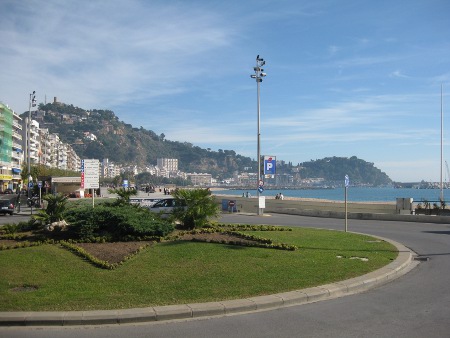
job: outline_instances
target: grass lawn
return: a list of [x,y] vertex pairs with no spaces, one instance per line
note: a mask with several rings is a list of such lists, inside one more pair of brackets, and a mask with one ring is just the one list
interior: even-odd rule
[[[58,245],[47,245],[0,251],[0,311],[36,311],[114,309],[214,301],[247,297],[300,289],[346,279],[367,273],[390,263],[397,255],[396,249],[390,244],[367,236],[335,231],[293,228],[293,231],[253,231],[249,233],[279,242],[298,246],[298,250],[290,251],[209,243],[179,241],[158,243],[149,247],[114,270],[100,269]],[[359,258],[369,259],[364,261]]]

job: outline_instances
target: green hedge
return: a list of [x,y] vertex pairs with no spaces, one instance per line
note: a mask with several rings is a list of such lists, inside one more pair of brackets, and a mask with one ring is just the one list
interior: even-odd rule
[[170,223],[157,217],[147,209],[132,205],[112,206],[114,205],[101,205],[94,208],[86,206],[66,211],[65,216],[66,221],[70,224],[70,229],[74,234],[80,238],[88,238],[102,236],[110,237],[111,239],[118,240],[126,238],[128,239],[151,236],[156,237],[163,237],[170,233],[174,230],[174,226]]

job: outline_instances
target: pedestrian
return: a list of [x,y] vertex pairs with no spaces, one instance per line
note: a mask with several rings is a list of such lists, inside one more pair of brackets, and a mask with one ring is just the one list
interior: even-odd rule
[[284,198],[283,194],[280,192],[279,195],[279,199],[283,200]]

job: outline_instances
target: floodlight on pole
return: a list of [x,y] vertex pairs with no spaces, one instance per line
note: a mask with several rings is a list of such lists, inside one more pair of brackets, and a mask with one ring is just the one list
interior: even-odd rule
[[265,76],[267,75],[262,68],[265,64],[264,59],[257,55],[256,60],[256,67],[253,68],[255,74],[252,74],[250,77],[256,80],[257,86],[257,163],[258,161],[257,182],[258,186],[257,190],[258,206],[258,210],[257,214],[262,216],[263,210],[260,206],[260,195],[262,188],[261,181],[262,183],[261,176],[261,170],[260,137],[260,84]]

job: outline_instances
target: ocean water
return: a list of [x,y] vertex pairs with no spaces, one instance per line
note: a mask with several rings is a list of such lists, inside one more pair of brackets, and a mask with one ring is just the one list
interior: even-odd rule
[[[347,200],[353,202],[396,202],[396,198],[413,198],[413,202],[420,202],[424,200],[431,202],[439,202],[440,198],[440,189],[423,189],[401,188],[378,188],[356,187],[349,187],[347,190]],[[285,197],[308,198],[312,198],[339,201],[345,201],[345,188],[336,188],[334,189],[310,189],[288,190],[266,190],[260,195],[264,196],[274,198],[276,194],[281,192]],[[241,196],[248,191],[252,197],[257,196],[257,190],[220,190],[213,193],[219,195],[234,195]],[[450,191],[444,188],[444,200],[448,201],[450,197]]]

